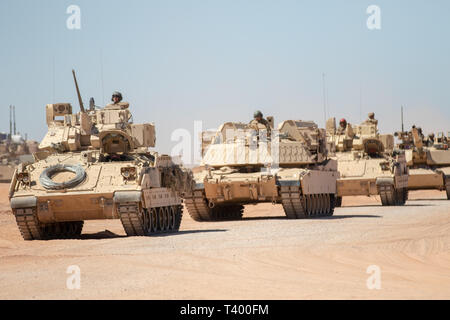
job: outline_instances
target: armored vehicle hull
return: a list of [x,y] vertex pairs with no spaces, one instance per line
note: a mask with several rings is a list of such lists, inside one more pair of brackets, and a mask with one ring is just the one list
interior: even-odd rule
[[[27,170],[19,168],[11,185],[11,206],[23,238],[29,240],[75,237],[80,236],[84,220],[109,219],[120,219],[128,236],[150,235],[157,232],[172,232],[179,230],[182,214],[181,197],[177,190],[163,185],[170,183],[170,179],[183,179],[184,173],[170,161],[170,157],[145,154],[130,155],[126,161],[114,162],[97,162],[99,154],[90,154],[91,162],[87,162],[85,154],[51,155],[33,164],[26,166]],[[60,184],[71,180],[73,175],[69,170],[76,168],[84,178],[80,183],[59,189],[51,189],[43,180],[49,171],[62,164],[67,170],[59,170],[50,180]],[[135,172],[129,177],[125,177],[123,172]],[[166,162],[159,166],[158,162]],[[153,164],[156,156],[156,165]],[[169,178],[168,173],[174,176]]]
[[409,174],[408,190],[435,189],[441,191],[446,191],[448,199],[450,200],[450,167],[444,168],[431,168],[427,167],[421,168],[416,168],[412,167],[414,168],[409,168]]
[[379,159],[375,158],[363,159],[353,159],[352,154],[342,153],[337,153],[338,169],[340,173],[340,177],[337,182],[337,205],[340,206],[342,201],[342,197],[347,196],[364,195],[368,196],[373,195],[379,195],[383,205],[404,205],[408,196],[407,188],[409,183],[408,172],[404,156],[397,156],[395,160],[391,159],[391,162],[384,158]]
[[[204,221],[234,219],[242,218],[245,204],[253,204],[266,202],[282,204],[288,218],[304,218],[316,216],[329,216],[333,214],[336,189],[337,172],[324,167],[323,171],[318,169],[281,169],[274,175],[261,174],[257,172],[244,174],[240,173],[221,175],[221,172],[212,172],[212,177],[204,177],[203,183],[197,185],[196,190],[185,197],[185,204],[192,218],[197,221]],[[203,179],[197,175],[197,182]]]
[[[240,140],[230,139],[230,131],[239,130],[245,136],[246,125],[239,123],[226,123],[219,129],[218,134],[206,152],[202,163],[208,168],[193,175],[196,182],[195,190],[185,196],[185,203],[189,213],[194,220],[201,221],[240,219],[243,215],[244,205],[266,202],[282,204],[287,217],[292,219],[320,216],[328,216],[333,214],[336,189],[336,180],[338,176],[336,161],[326,158],[326,150],[323,130],[318,129],[316,125],[310,122],[294,121],[289,120],[281,123],[278,129],[279,134],[277,142],[273,145],[273,140],[268,143],[260,142],[248,143],[248,135]],[[264,164],[273,164],[275,151],[279,166],[275,169]],[[250,139],[256,136],[254,132],[250,134]]]
[[382,135],[378,133],[377,120],[369,120],[354,128],[349,124],[345,124],[345,128],[336,129],[335,119],[331,118],[327,122],[328,141],[335,149],[335,154],[333,158],[337,160],[340,177],[337,182],[337,193],[336,206],[341,206],[343,196],[372,195],[379,195],[382,205],[386,206],[399,205],[404,205],[408,197],[408,170],[404,152],[393,153],[394,135]]
[[438,141],[428,146],[420,135],[418,129],[414,128],[409,132],[403,132],[397,133],[403,141],[398,147],[403,148],[405,153],[407,164],[409,168],[409,177],[408,190],[434,189],[446,192],[447,197],[450,201],[450,151],[448,147],[448,140],[445,138],[445,143]]

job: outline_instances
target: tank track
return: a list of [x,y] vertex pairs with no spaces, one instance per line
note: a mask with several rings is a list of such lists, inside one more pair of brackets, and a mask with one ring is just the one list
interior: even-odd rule
[[342,205],[342,197],[338,197],[340,196],[336,197],[335,198],[335,207],[341,207]]
[[333,215],[335,206],[335,196],[332,194],[324,194],[302,195],[300,187],[294,186],[283,186],[281,189],[281,201],[286,215],[288,219],[299,219],[312,217],[331,216]]
[[389,184],[381,184],[379,185],[378,186],[378,190],[381,200],[383,206],[401,206],[405,204],[409,194],[407,188],[405,188],[395,189],[393,185]]
[[450,176],[446,176],[444,180],[446,189],[447,199],[450,200]]
[[186,207],[192,219],[199,222],[204,221],[214,221],[237,220],[242,219],[244,208],[244,206],[240,205],[225,205],[215,206],[212,208],[209,207],[209,203],[203,191],[196,191],[190,195],[186,195],[184,201]]
[[116,209],[121,221],[127,236],[150,236],[155,234],[175,232],[179,230],[182,218],[182,206],[178,205],[152,208],[149,210],[145,208],[141,209],[139,203],[127,203],[125,204],[117,204]]
[[15,209],[14,212],[18,228],[24,240],[39,240],[62,239],[68,239],[79,238],[81,234],[84,223],[83,221],[61,222],[43,224],[39,222],[36,216],[36,208],[22,208],[20,209]]
[[16,220],[17,225],[22,236],[24,240],[42,240],[42,231],[38,221],[36,217],[35,218],[35,214],[36,208],[23,208],[13,210]]
[[299,187],[287,186],[282,186],[281,191],[282,205],[286,215],[288,219],[293,219],[306,218],[307,215],[304,209],[304,203],[302,197],[301,192]]

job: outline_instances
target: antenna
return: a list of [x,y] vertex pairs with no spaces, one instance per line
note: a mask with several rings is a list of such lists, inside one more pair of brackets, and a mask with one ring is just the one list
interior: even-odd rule
[[72,68],[72,72],[74,80],[77,93],[80,107],[80,111],[84,113],[85,111],[82,100],[78,85],[75,73],[75,72]]
[[52,78],[53,82],[52,87],[52,93],[53,97],[52,95],[53,103],[55,100],[55,56],[53,56],[52,63]]

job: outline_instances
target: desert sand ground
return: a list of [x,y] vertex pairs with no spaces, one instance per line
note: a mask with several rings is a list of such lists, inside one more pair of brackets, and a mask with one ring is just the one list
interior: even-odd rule
[[[344,207],[336,209],[334,217],[308,220],[285,220],[281,206],[269,204],[245,207],[244,221],[200,223],[194,221],[185,213],[179,234],[149,237],[125,237],[119,220],[86,222],[81,240],[29,241],[23,241],[8,206],[7,185],[0,186],[0,299],[254,299],[450,299],[450,203],[443,192],[433,191],[412,192],[406,206],[390,208],[379,206],[377,198],[357,197],[344,199]],[[67,290],[67,267],[75,264],[81,269],[81,289]],[[381,273],[381,289],[368,289],[366,283],[369,276],[366,269],[371,265],[379,266]]]

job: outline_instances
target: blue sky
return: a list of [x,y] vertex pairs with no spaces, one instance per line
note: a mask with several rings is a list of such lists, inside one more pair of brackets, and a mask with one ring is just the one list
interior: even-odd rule
[[[8,105],[15,104],[18,114],[18,129],[39,141],[46,132],[44,108],[48,102],[70,102],[74,107],[78,105],[70,70],[75,67],[85,105],[93,95],[98,106],[108,102],[112,91],[119,90],[131,104],[135,122],[155,122],[157,133],[157,150],[168,153],[176,143],[169,138],[174,129],[183,128],[193,131],[193,120],[203,120],[204,128],[213,128],[225,121],[250,121],[254,110],[261,109],[265,115],[274,115],[276,122],[286,119],[315,120],[319,125],[324,126],[322,76],[325,72],[328,101],[328,116],[345,117],[352,123],[360,122],[360,92],[362,92],[362,119],[371,111],[375,111],[381,131],[390,132],[400,129],[400,106],[405,105],[405,125],[420,124],[425,132],[450,129],[450,1],[425,1],[301,0],[217,0],[111,1],[1,0],[0,5],[0,92],[2,96],[0,131],[8,131]],[[81,8],[81,30],[66,29],[66,9],[73,3]],[[381,30],[368,30],[366,8],[373,3],[381,8]]]

